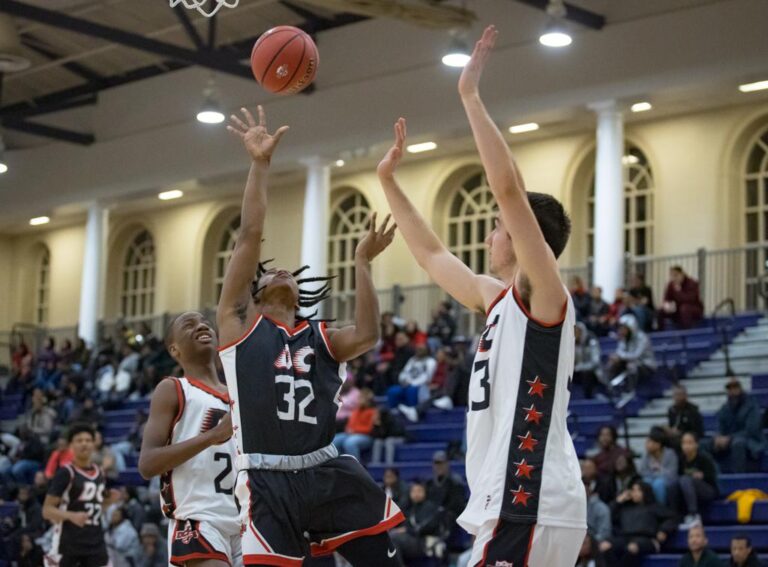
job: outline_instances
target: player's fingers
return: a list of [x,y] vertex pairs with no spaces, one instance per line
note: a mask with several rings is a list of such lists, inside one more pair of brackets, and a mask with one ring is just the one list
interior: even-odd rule
[[247,126],[239,117],[234,114],[233,113],[230,117],[231,122],[243,130],[248,130]]
[[242,106],[241,110],[246,119],[249,126],[252,127],[256,127],[257,125],[255,120],[253,116],[247,108],[243,107]]
[[380,236],[383,236],[386,232],[391,218],[391,214],[388,214],[385,218],[385,219],[379,231],[378,232]]
[[274,137],[276,141],[279,141],[284,134],[290,129],[290,127],[286,125],[279,127],[278,129],[273,136],[273,139]]
[[369,222],[369,232],[374,233],[376,230],[376,226],[377,212],[373,212],[370,217]]
[[389,230],[386,234],[389,240],[391,241],[394,237],[397,228],[397,224],[395,223]]
[[266,120],[264,111],[262,105],[258,105],[257,108],[259,120],[259,125],[265,127],[266,127]]
[[230,125],[227,125],[227,131],[228,131],[237,136],[241,138],[245,137],[244,136],[244,133],[238,129],[235,128]]

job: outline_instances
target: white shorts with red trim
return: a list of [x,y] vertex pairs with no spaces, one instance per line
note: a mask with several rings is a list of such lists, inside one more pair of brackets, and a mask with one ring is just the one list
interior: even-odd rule
[[243,567],[243,560],[240,535],[231,536],[224,533],[211,522],[190,520],[171,520],[168,529],[168,553],[170,566],[183,567],[191,560],[214,559],[227,563],[231,567]]

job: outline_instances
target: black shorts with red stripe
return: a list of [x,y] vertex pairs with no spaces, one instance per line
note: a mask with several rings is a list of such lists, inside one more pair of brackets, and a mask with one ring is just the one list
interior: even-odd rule
[[400,524],[404,519],[402,512],[374,481],[357,460],[349,456],[341,456],[309,469],[295,471],[249,470],[247,483],[239,483],[238,498],[249,506],[249,514],[242,529],[243,560],[246,565],[269,565],[300,566],[304,557],[330,555],[343,544],[358,538],[380,534]]
[[206,559],[215,559],[232,565],[229,557],[230,553],[228,542],[210,523],[190,520],[172,520],[169,532],[169,561],[173,566],[184,567],[188,561]]

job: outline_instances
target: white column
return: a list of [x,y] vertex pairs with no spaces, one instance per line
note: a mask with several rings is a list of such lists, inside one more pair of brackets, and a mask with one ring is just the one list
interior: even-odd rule
[[301,264],[311,266],[307,273],[316,276],[327,276],[328,219],[328,213],[330,197],[331,176],[330,162],[316,156],[301,161],[307,167],[307,175],[303,219],[301,257]]
[[108,211],[101,205],[94,203],[89,207],[86,228],[80,303],[78,333],[89,346],[93,347],[98,340],[98,321],[103,294],[101,285],[103,269],[105,261],[104,255],[107,227]]
[[618,109],[615,101],[605,101],[590,106],[597,114],[594,221],[594,267],[593,276],[594,284],[602,287],[606,297],[613,297],[615,289],[624,286],[624,188],[622,158],[624,150],[623,119],[622,112]]

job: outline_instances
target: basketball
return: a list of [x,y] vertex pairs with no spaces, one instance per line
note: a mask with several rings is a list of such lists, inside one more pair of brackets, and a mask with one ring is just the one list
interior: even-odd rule
[[296,94],[312,83],[316,75],[319,61],[319,55],[315,44],[309,35],[300,29],[290,26],[278,26],[267,31],[256,41],[251,56],[251,66],[255,79],[264,89],[271,93],[285,95]]

